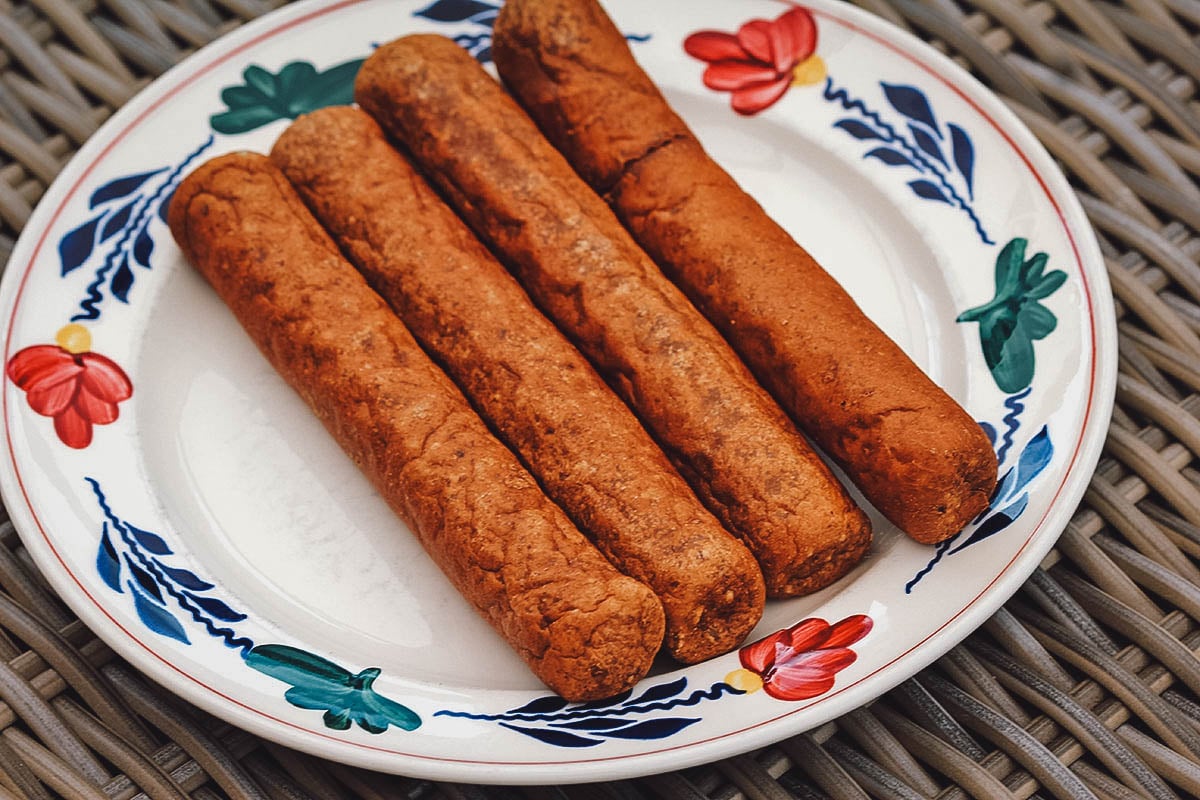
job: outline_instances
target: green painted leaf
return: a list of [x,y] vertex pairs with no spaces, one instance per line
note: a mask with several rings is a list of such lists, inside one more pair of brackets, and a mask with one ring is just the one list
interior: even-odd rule
[[421,718],[409,708],[373,691],[363,693],[363,712],[358,721],[363,728],[371,732],[380,732],[390,724],[404,730],[414,730],[421,725]]
[[221,100],[227,105],[230,110],[235,110],[269,103],[268,98],[258,91],[245,85],[237,85],[224,88],[221,93]]
[[980,318],[980,334],[982,350],[989,370],[994,371],[997,365],[1001,362],[1003,355],[1003,346],[1015,326],[1015,320],[1010,319],[1007,315],[991,313]]
[[1019,392],[1029,386],[1035,373],[1034,341],[1045,338],[1056,328],[1057,320],[1053,313],[1039,302],[1062,286],[1067,274],[1059,269],[1045,273],[1049,258],[1046,253],[1035,253],[1029,260],[1024,259],[1028,240],[1016,236],[1002,248],[996,258],[994,275],[996,286],[995,295],[989,302],[963,311],[956,317],[957,322],[979,322],[980,342],[985,361],[999,388],[1008,393]]
[[210,124],[214,131],[224,134],[231,135],[248,132],[269,123],[282,118],[275,110],[265,105],[258,105],[229,111],[214,115],[210,119]]
[[304,685],[291,688],[285,692],[285,699],[291,704],[301,708],[312,710],[350,709],[354,706],[351,697],[354,691],[348,688],[338,689],[334,687],[326,688]]
[[267,644],[254,647],[245,657],[246,664],[256,670],[294,686],[310,686],[331,684],[335,686],[348,687],[353,674],[327,659],[297,648],[280,644]]
[[246,665],[290,685],[283,697],[291,704],[302,709],[324,711],[324,725],[336,730],[347,730],[352,722],[371,733],[383,733],[390,725],[405,730],[414,730],[421,725],[421,718],[409,708],[375,692],[372,684],[381,672],[378,668],[367,668],[355,674],[322,657],[288,645],[269,644],[256,646],[245,657]]
[[995,265],[995,280],[997,297],[1003,297],[1008,296],[1015,292],[1020,283],[1021,270],[1027,240],[1020,238],[1014,238],[1007,243],[998,256]]
[[355,59],[319,72],[309,61],[294,61],[284,65],[276,75],[257,65],[248,66],[243,73],[244,84],[224,87],[220,95],[227,109],[210,116],[210,124],[217,133],[233,135],[247,132],[280,119],[291,119],[323,107],[353,103],[354,81],[364,59]]
[[356,59],[333,67],[317,75],[305,86],[300,86],[292,101],[300,113],[306,113],[326,106],[349,104],[353,102],[354,81],[363,62],[363,59]]
[[962,312],[956,317],[956,322],[974,322],[978,321],[989,312],[988,306],[978,306]]
[[242,73],[246,86],[257,91],[267,99],[275,98],[278,94],[278,86],[275,76],[259,65],[251,65]]
[[1003,342],[1000,348],[1000,357],[998,362],[992,369],[993,377],[1002,391],[1011,394],[1022,390],[1031,384],[1034,373],[1034,353],[1032,340],[1019,325]]
[[1045,253],[1037,253],[1022,265],[1021,270],[1021,284],[1026,287],[1034,285],[1040,278],[1048,262],[1048,255]]
[[[330,710],[325,712],[323,716],[323,721],[326,727],[336,730],[345,730],[349,729],[351,723],[349,711],[343,709],[336,711]],[[374,731],[378,733],[383,731]]]
[[1052,312],[1040,303],[1032,302],[1023,307],[1018,317],[1018,324],[1027,334],[1031,340],[1039,340],[1044,338],[1055,329],[1057,322],[1056,318]]
[[277,75],[278,95],[291,97],[304,86],[314,80],[318,74],[316,69],[309,61],[296,61],[286,64]]
[[1032,299],[1039,300],[1047,297],[1063,285],[1067,278],[1067,274],[1059,270],[1055,270],[1041,277],[1036,284],[1032,284],[1026,292],[1025,296]]

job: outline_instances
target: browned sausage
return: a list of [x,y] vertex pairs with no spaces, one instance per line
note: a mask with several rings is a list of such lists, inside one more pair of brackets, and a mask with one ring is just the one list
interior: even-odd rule
[[673,656],[686,663],[701,661],[737,647],[756,624],[763,610],[764,586],[760,569],[748,550],[705,509],[626,406],[609,389],[584,358],[535,307],[516,282],[386,138],[371,116],[353,107],[329,107],[298,119],[279,137],[270,156],[346,254],[503,439],[519,454],[543,487],[618,568],[650,586],[662,601],[667,621],[666,642]]
[[402,323],[345,260],[278,170],[263,156],[245,153],[219,157],[200,167],[179,186],[169,208],[169,225],[183,252],[211,284],[274,367],[302,397],[421,542],[454,585],[502,635],[548,686],[569,700],[595,699],[624,691],[646,674],[663,637],[663,614],[659,602],[645,586],[617,572],[544,494],[507,448],[493,437],[451,381],[425,356]]
[[705,151],[636,62],[624,38],[594,0],[512,0],[503,7],[495,26],[493,55],[502,78],[545,133],[597,192],[604,194],[634,237],[719,329],[806,433],[831,455],[880,511],[919,542],[933,543],[953,535],[986,506],[997,476],[996,457],[980,426],[859,309],[852,299]]
[[579,178],[500,87],[468,54],[445,37],[409,36],[379,48],[364,64],[357,81],[356,100],[404,145],[480,237],[504,257],[528,292],[634,409],[713,512],[750,547],[762,567],[769,596],[805,593],[830,584],[860,559],[869,545],[869,523],[829,470],[719,335],[635,244],[606,205]]

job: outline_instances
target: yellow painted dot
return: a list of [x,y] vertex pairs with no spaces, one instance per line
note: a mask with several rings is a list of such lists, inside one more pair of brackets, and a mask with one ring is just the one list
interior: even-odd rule
[[763,685],[762,679],[758,674],[746,669],[739,668],[728,674],[725,678],[725,683],[734,688],[743,691],[748,694],[753,693],[761,689]]
[[814,54],[798,64],[793,71],[792,86],[804,86],[816,84],[825,79],[827,72],[826,64],[819,55]]
[[89,332],[83,325],[72,323],[65,326],[58,331],[55,338],[58,345],[72,354],[78,354],[90,351],[91,347],[91,337]]

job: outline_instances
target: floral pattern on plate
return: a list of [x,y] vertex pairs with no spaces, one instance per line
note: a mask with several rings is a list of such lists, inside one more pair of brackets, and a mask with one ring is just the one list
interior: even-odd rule
[[[133,101],[95,137],[47,195],[14,254],[0,304],[13,319],[5,339],[5,435],[12,469],[0,475],[15,521],[39,564],[80,615],[123,655],[205,708],[277,741],[363,766],[441,779],[532,782],[553,779],[567,762],[581,780],[659,771],[731,754],[810,727],[864,701],[908,670],[914,655],[943,650],[1003,601],[1049,548],[1097,455],[1111,390],[1113,335],[1102,266],[1081,214],[1052,163],[1000,104],[939,56],[855,9],[820,0],[798,7],[766,0],[691,3],[658,13],[629,0],[606,2],[650,73],[688,106],[685,116],[709,135],[731,137],[723,153],[739,157],[784,129],[797,152],[818,148],[872,213],[898,215],[909,242],[926,242],[937,271],[925,299],[938,309],[931,359],[962,379],[958,389],[996,447],[1002,475],[989,508],[956,538],[930,549],[883,532],[888,554],[819,598],[775,604],[751,641],[734,653],[686,668],[664,666],[624,696],[576,705],[523,684],[462,686],[427,667],[497,656],[432,617],[425,647],[366,649],[338,632],[356,615],[348,611],[326,626],[323,609],[298,611],[230,572],[221,547],[195,538],[262,511],[254,505],[228,509],[206,496],[191,517],[179,511],[176,492],[149,468],[147,434],[165,378],[146,367],[146,342],[206,338],[209,320],[181,332],[168,329],[179,312],[163,298],[187,271],[162,220],[173,189],[198,159],[239,148],[266,149],[286,120],[323,105],[349,102],[355,71],[375,44],[411,30],[444,32],[487,63],[497,3],[490,0],[316,0],[250,25]],[[220,407],[200,406],[198,441],[220,432]],[[351,591],[355,580],[331,576],[312,596]],[[776,196],[763,204],[802,228],[805,221]],[[884,235],[849,222],[846,243]],[[221,397],[259,398],[252,380]],[[333,518],[314,521],[310,542],[320,542]],[[787,183],[787,151],[769,171]],[[953,556],[956,578],[949,581],[937,567]],[[307,507],[288,520],[303,535]],[[184,287],[184,298],[201,303],[200,289]],[[176,348],[181,364],[192,355],[184,343]],[[423,599],[400,591],[396,605]]]

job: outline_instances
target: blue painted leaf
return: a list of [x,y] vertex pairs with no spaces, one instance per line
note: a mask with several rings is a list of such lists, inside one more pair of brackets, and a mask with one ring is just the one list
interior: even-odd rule
[[898,150],[894,150],[891,148],[877,148],[869,152],[862,158],[877,158],[889,167],[917,167],[917,165],[908,160],[908,157]]
[[173,197],[175,189],[172,189],[161,201],[157,210],[157,213],[161,221],[166,222],[169,209],[170,202]]
[[925,125],[941,139],[939,127],[933,112],[924,93],[915,87],[903,85],[880,83],[890,104],[899,112],[911,120],[917,121]]
[[914,140],[922,151],[944,165],[946,165],[945,159],[935,139],[926,130],[911,123],[908,126]]
[[246,619],[246,615],[231,608],[224,602],[216,598],[198,596],[189,592],[184,593],[207,613],[216,618],[228,622],[236,622]]
[[139,265],[146,268],[150,268],[150,258],[154,248],[154,242],[144,227],[138,234],[135,240],[132,251],[134,259]]
[[137,583],[144,591],[147,595],[153,597],[159,604],[164,602],[161,589],[152,575],[136,563],[126,554],[124,559],[126,564]]
[[877,147],[865,154],[864,158],[875,158],[886,164],[893,166],[905,166],[916,167],[907,157],[897,150],[885,147]]
[[884,139],[883,135],[868,125],[856,119],[847,118],[834,123],[834,127],[840,128],[859,140]]
[[460,22],[490,11],[494,13],[497,9],[496,5],[475,0],[437,0],[428,6],[416,12],[414,15],[438,22]]
[[139,545],[155,555],[168,555],[173,554],[171,550],[160,536],[151,532],[143,530],[127,523],[126,522],[125,527],[135,539]]
[[212,584],[200,578],[189,570],[169,566],[161,562],[157,559],[154,560],[155,565],[171,579],[184,588],[195,591],[203,591],[212,588]]
[[1024,512],[1028,505],[1029,495],[1026,493],[1021,495],[1011,504],[1000,513],[1005,516],[1014,521]]
[[1016,474],[1014,470],[1010,468],[1000,478],[994,490],[989,504],[989,508],[997,506],[1000,504],[1015,491],[1014,487]]
[[587,702],[583,704],[576,706],[574,710],[591,710],[610,707],[618,705],[622,703],[630,697],[632,690],[630,689],[609,697]]
[[972,532],[970,536],[947,553],[947,555],[951,555],[992,536],[1007,528],[1024,510],[1028,501],[1028,494],[1022,494],[1019,499],[1003,511],[999,512],[988,518]]
[[101,230],[100,236],[100,240],[104,241],[108,239],[125,228],[131,217],[133,209],[138,202],[137,197],[123,206],[106,220]]
[[582,719],[561,723],[555,723],[555,727],[588,731],[604,731],[626,726],[631,722],[627,719],[608,717],[595,717]]
[[603,740],[577,735],[566,731],[544,728],[529,728],[501,722],[501,726],[554,746],[579,748],[599,745]]
[[113,296],[122,302],[128,303],[128,293],[134,282],[134,276],[129,264],[128,255],[122,254],[120,258],[119,265],[112,275],[110,286]]
[[98,226],[103,213],[81,224],[64,235],[59,244],[59,252],[61,268],[60,274],[64,276],[80,266],[88,259],[93,250]]
[[973,181],[974,151],[971,139],[963,129],[954,123],[949,123],[947,127],[950,131],[952,150],[952,157],[959,172],[962,176],[968,189],[969,195],[973,200]]
[[935,184],[927,180],[915,180],[908,183],[913,192],[922,198],[932,200],[949,203],[949,201]]
[[1019,490],[1026,486],[1038,475],[1043,471],[1053,458],[1054,449],[1047,426],[1043,425],[1037,434],[1031,439],[1022,452],[1017,464],[1018,481],[1013,491]]
[[997,433],[995,427],[991,424],[985,421],[980,421],[979,424],[994,449],[997,439]]
[[699,718],[663,718],[643,721],[627,727],[603,732],[599,734],[606,737],[636,740],[661,739],[675,734],[700,720]]
[[535,699],[522,706],[507,713],[516,714],[543,714],[556,712],[561,710],[568,705],[568,701],[557,695],[547,695]]
[[164,607],[152,601],[131,581],[127,583],[131,591],[137,613],[142,622],[151,630],[187,644],[190,642],[182,626]]
[[89,208],[94,209],[99,205],[108,201],[125,197],[133,193],[145,183],[148,179],[165,171],[165,167],[159,169],[115,179],[103,185],[93,192],[89,200]]
[[124,591],[121,585],[120,571],[120,563],[116,552],[109,537],[108,523],[106,521],[102,528],[102,534],[98,549],[96,565],[99,575],[110,588],[119,593]]
[[625,705],[638,705],[666,699],[677,695],[687,687],[687,677],[682,677],[674,681],[650,687],[644,692]]
[[484,64],[490,63],[492,59],[492,49],[490,45],[485,47],[473,55],[479,63]]

